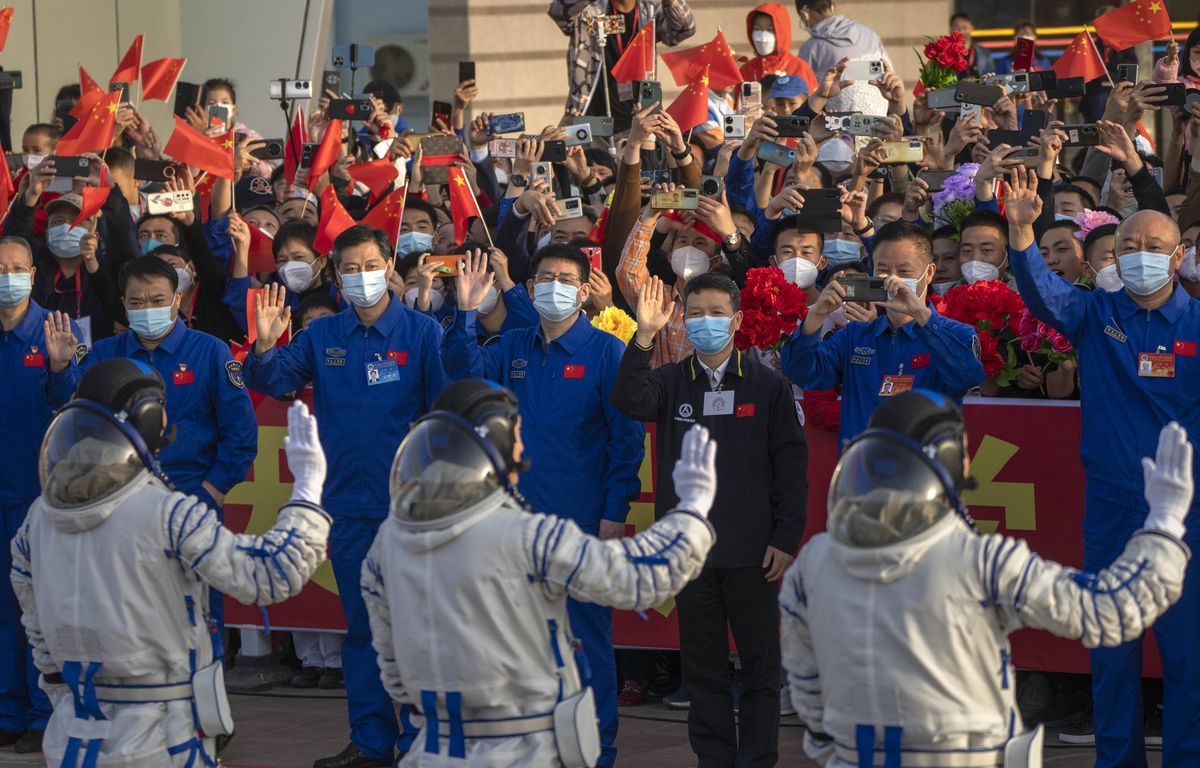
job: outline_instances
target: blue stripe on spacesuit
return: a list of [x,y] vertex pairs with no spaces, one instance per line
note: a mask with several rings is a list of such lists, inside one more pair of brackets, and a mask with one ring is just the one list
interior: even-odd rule
[[1029,574],[1035,561],[1040,561],[1040,557],[1036,554],[1032,554],[1023,571],[1015,595],[1013,605],[1015,609],[1019,610]]
[[[64,681],[70,689],[73,701],[75,718],[82,720],[91,720],[102,721],[107,719],[100,709],[99,702],[94,685],[94,677],[102,666],[101,662],[89,662],[85,671],[80,661],[69,661],[62,664],[62,673]],[[61,764],[63,768],[77,768],[82,741],[79,737],[71,736],[68,741]],[[89,739],[82,763],[78,768],[96,768],[100,750],[104,739]]]
[[585,538],[583,542],[577,562],[564,584],[564,588],[568,588],[583,564],[587,548],[590,544],[590,538]]
[[858,724],[855,730],[856,747],[858,759],[858,768],[873,768],[874,764],[875,740],[874,731],[874,727],[870,725]]
[[462,696],[460,691],[446,692],[445,697],[449,728],[449,757],[461,759],[466,758],[465,737],[462,714]]
[[422,710],[426,723],[426,729],[425,752],[431,754],[439,754],[439,721],[437,707],[437,692],[421,690]]
[[640,555],[636,557],[631,557],[630,560],[634,565],[669,565],[669,561],[665,556],[667,552],[674,548],[683,540],[684,536],[682,532],[677,532],[672,540],[649,555]]
[[901,757],[902,727],[898,726],[885,726],[884,731],[884,737],[885,757],[884,768],[901,768]]

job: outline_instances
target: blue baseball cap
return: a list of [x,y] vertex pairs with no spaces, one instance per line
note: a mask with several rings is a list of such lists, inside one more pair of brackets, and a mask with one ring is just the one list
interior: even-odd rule
[[800,96],[809,94],[809,89],[802,77],[785,75],[777,78],[771,88],[770,93],[770,98],[795,98]]

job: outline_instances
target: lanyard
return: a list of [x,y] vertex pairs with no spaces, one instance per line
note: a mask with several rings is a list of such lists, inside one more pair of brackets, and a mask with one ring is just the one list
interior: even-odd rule
[[[79,265],[74,274],[74,292],[76,296],[75,318],[79,319],[82,313],[83,293],[81,278],[81,273],[82,265]],[[58,268],[55,276],[53,288],[54,292],[58,294],[63,295],[70,291],[59,291],[58,284],[63,277],[62,268]]]
[[187,327],[191,328],[194,321],[194,313],[198,298],[198,294],[200,289],[198,284],[196,284],[185,323]]
[[[626,34],[632,39],[639,29],[640,10],[635,4],[633,20],[631,28],[626,30]],[[625,46],[625,43],[620,34],[614,35],[618,55],[623,54]]]

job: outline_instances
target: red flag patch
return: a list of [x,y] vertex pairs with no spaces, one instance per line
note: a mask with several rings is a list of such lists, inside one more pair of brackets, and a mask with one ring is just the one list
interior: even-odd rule
[[387,354],[388,359],[396,361],[398,366],[407,366],[408,351],[401,351],[389,350]]
[[194,371],[188,370],[175,371],[173,375],[173,384],[177,386],[191,384],[194,382]]
[[582,365],[571,365],[569,364],[564,366],[563,371],[563,379],[585,379],[585,374],[586,366]]
[[755,414],[755,404],[751,403],[746,403],[735,406],[735,416],[738,418],[752,418]]
[[915,369],[928,367],[930,360],[930,353],[923,353],[925,354],[916,355],[911,358],[910,364],[910,368]]
[[1197,343],[1193,341],[1175,340],[1174,345],[1174,353],[1181,356],[1190,357],[1195,357],[1197,354]]

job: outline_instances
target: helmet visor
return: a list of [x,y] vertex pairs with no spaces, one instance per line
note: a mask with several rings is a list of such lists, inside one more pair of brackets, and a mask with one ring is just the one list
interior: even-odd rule
[[472,432],[469,426],[444,416],[435,416],[421,421],[412,429],[399,448],[392,467],[390,482],[393,515],[409,522],[428,522],[448,517],[481,500],[502,486],[493,460],[482,443],[483,439]]
[[39,472],[44,496],[53,505],[60,508],[78,507],[104,500],[126,486],[145,466],[135,444],[112,419],[104,414],[76,405],[64,408],[52,420],[42,444],[39,460]]

